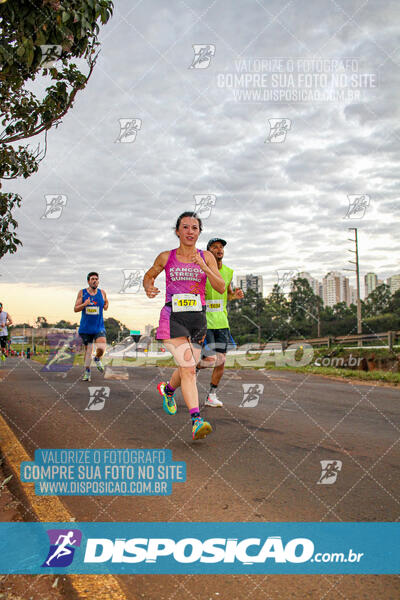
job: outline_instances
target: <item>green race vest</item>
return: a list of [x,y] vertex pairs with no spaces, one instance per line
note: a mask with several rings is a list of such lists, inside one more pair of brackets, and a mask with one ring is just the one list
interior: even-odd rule
[[223,311],[211,312],[207,309],[206,315],[207,321],[207,329],[218,329],[229,328],[229,325],[227,313],[227,297],[229,284],[231,283],[233,275],[233,270],[223,264],[219,272],[226,284],[225,292],[222,295],[213,289],[208,279],[206,280],[205,296],[206,302],[209,300],[222,300]]

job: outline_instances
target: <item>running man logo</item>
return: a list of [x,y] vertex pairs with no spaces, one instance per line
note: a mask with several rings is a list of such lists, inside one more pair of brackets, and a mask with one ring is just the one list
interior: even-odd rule
[[317,484],[332,484],[336,482],[338,474],[341,470],[342,466],[342,461],[336,460],[321,460],[320,462],[322,471],[320,478],[317,482]]
[[47,531],[50,544],[49,552],[45,561],[41,566],[46,568],[63,567],[63,568],[69,566],[72,562],[74,557],[75,549],[81,545],[82,535],[81,531],[77,529],[52,529]]
[[281,118],[279,119],[276,118],[268,120],[269,128],[269,134],[264,143],[281,143],[285,141],[287,133],[291,128],[291,120],[286,118]]
[[259,403],[260,397],[263,394],[264,386],[263,384],[253,383],[248,384],[242,384],[243,392],[243,398],[239,406],[240,407],[248,408],[252,407],[256,407]]
[[119,118],[120,132],[118,137],[115,141],[115,143],[133,143],[136,139],[137,133],[141,128],[142,120],[137,118]]
[[88,405],[85,410],[101,410],[104,408],[105,402],[110,396],[110,387],[95,387],[89,386],[89,396],[90,394]]
[[292,292],[292,282],[298,275],[299,271],[296,269],[281,269],[276,271],[277,275],[277,284],[280,288],[280,292],[284,294]]
[[212,58],[215,54],[216,47],[212,44],[205,45],[193,44],[194,56],[191,64],[188,69],[205,69],[209,67]]
[[50,354],[48,360],[41,370],[41,372],[68,372],[73,366],[76,353],[81,344],[81,340],[79,336],[75,334],[70,335],[62,334],[48,334],[47,341],[50,347]]
[[212,208],[216,205],[217,196],[214,194],[197,194],[193,196],[195,201],[195,206],[194,211],[198,214],[201,219],[207,219],[211,214]]
[[359,219],[363,218],[370,203],[370,196],[368,195],[356,194],[358,195],[348,195],[349,206],[346,214],[344,218],[351,219]]
[[132,294],[137,293],[140,291],[144,275],[144,269],[122,269],[124,279],[122,285],[121,290],[118,292],[121,294]]
[[67,201],[67,196],[58,194],[60,195],[45,195],[46,205],[44,213],[41,217],[41,219],[59,219],[62,213],[63,209],[66,205]]
[[55,349],[46,365],[40,371],[60,372],[69,370],[73,365],[73,354],[70,347],[68,343],[64,343],[62,347]]
[[62,45],[40,45],[42,56],[40,64],[40,67],[45,68],[49,68],[53,67],[54,63],[60,58],[62,51]]

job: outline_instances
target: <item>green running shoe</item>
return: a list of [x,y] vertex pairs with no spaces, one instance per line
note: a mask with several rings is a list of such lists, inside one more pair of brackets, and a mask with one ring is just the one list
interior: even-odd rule
[[204,421],[201,417],[197,417],[194,421],[192,427],[192,432],[193,440],[205,438],[209,434],[212,432],[212,428],[210,424],[206,421]]

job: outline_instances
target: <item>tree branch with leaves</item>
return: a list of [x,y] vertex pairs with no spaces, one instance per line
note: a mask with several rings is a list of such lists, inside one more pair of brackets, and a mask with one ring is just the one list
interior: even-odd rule
[[[27,178],[38,170],[39,163],[45,158],[47,146],[47,133],[50,128],[59,126],[62,119],[72,107],[79,91],[85,88],[93,72],[98,55],[100,24],[106,24],[112,15],[113,5],[112,0],[7,0],[0,3],[0,26],[2,33],[0,40],[0,98],[1,124],[4,128],[0,133],[0,190],[2,186],[1,181],[22,177]],[[12,214],[14,208],[21,206],[22,198],[17,194],[0,192],[0,257],[16,251],[21,242],[16,236],[17,223]],[[15,146],[17,142],[34,137],[44,132],[44,147],[31,149],[28,144]],[[39,78],[49,83],[44,95],[32,91],[32,83]],[[85,59],[88,71],[84,74],[72,60]]]

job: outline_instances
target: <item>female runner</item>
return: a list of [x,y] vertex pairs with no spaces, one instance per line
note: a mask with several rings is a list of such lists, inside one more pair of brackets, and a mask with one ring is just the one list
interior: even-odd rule
[[214,289],[222,294],[225,289],[225,282],[219,273],[216,260],[211,252],[196,249],[196,243],[202,230],[201,219],[193,212],[183,212],[176,221],[175,231],[180,243],[178,248],[160,253],[152,266],[144,276],[143,285],[148,297],[153,299],[160,291],[154,284],[156,278],[164,269],[166,274],[166,293],[165,304],[161,311],[159,324],[156,336],[172,354],[178,366],[168,383],[160,382],[157,388],[163,399],[164,410],[171,415],[176,414],[175,390],[181,385],[183,397],[191,416],[193,439],[203,438],[212,431],[211,425],[200,417],[195,368],[200,359],[201,345],[207,332],[205,290],[207,278]]

